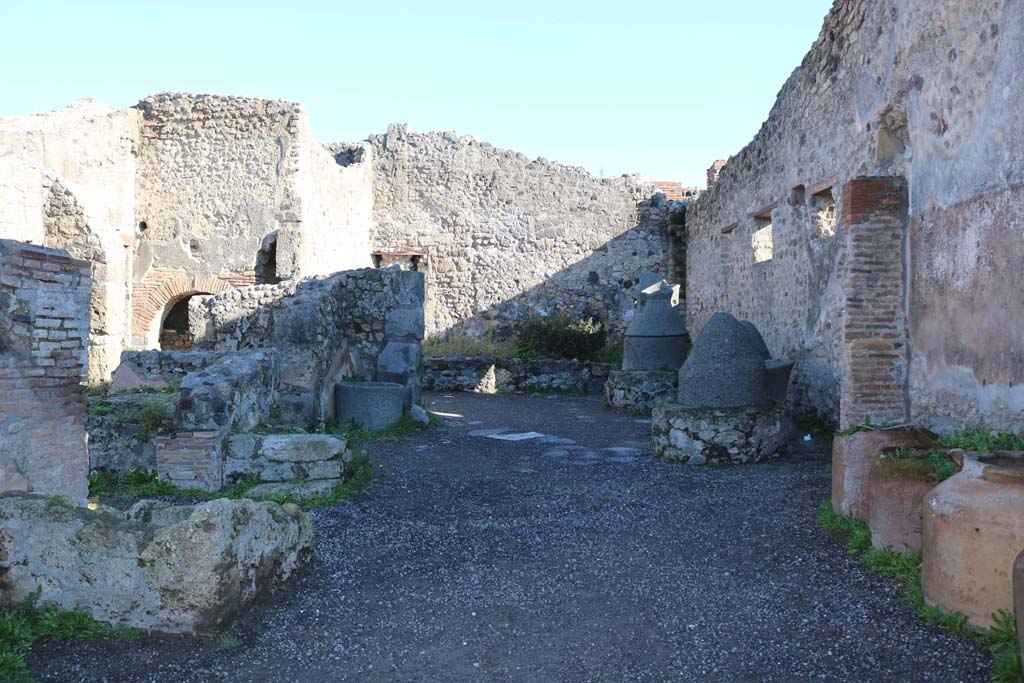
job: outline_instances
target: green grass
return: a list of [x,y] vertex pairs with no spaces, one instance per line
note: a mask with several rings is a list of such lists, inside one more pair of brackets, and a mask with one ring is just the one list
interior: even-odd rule
[[116,638],[129,639],[137,636],[138,631],[124,627],[116,627],[96,621],[84,611],[63,611],[54,606],[37,607],[37,596],[28,600],[19,608],[0,616],[0,680],[28,682],[34,680],[28,670],[25,660],[25,653],[34,642],[41,640],[63,641],[73,639],[111,639]]
[[305,508],[312,508],[335,504],[346,501],[373,479],[374,471],[366,453],[357,453],[346,467],[346,479],[329,493],[325,495],[300,501],[285,493],[263,496],[248,496],[249,490],[262,483],[254,478],[245,478],[220,492],[210,492],[200,489],[184,489],[158,478],[156,473],[145,470],[129,470],[123,473],[97,471],[89,474],[90,496],[98,496],[104,503],[120,508],[126,508],[139,499],[156,497],[189,500],[237,499],[248,498],[254,500],[281,503],[294,503]]
[[1002,611],[993,615],[995,626],[982,632],[968,629],[966,616],[925,603],[921,582],[922,552],[918,551],[902,554],[890,549],[877,550],[871,547],[870,529],[861,521],[836,513],[828,500],[820,506],[816,516],[817,523],[826,532],[846,539],[849,554],[857,556],[870,568],[882,576],[899,584],[903,589],[903,597],[928,624],[945,632],[977,641],[989,649],[994,659],[989,673],[992,683],[1024,683],[1020,662],[1020,654],[1014,615]]
[[[112,428],[118,430],[129,424],[136,424],[140,426],[139,441],[145,443],[155,434],[169,425],[173,412],[170,398],[153,396],[137,401],[92,400],[88,407],[89,416],[104,417]],[[154,392],[164,394],[167,392]]]
[[430,357],[455,356],[484,356],[498,358],[510,358],[515,357],[515,349],[511,342],[495,342],[490,334],[486,338],[472,338],[464,336],[453,336],[447,339],[427,338],[423,343],[423,355]]
[[893,476],[906,475],[920,479],[932,479],[938,482],[944,481],[959,471],[959,465],[949,456],[949,451],[936,449],[925,452],[921,452],[905,447],[885,451],[880,461],[880,473],[884,481]]
[[953,448],[960,448],[971,451],[1024,450],[1024,437],[1011,433],[999,433],[989,429],[979,429],[954,432],[946,436],[940,437],[939,441],[942,445]]

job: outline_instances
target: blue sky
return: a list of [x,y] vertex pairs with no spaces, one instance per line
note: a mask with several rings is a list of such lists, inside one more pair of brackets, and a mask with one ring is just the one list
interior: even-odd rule
[[817,36],[831,0],[731,0],[727,2],[653,0],[638,2],[516,0],[512,2],[373,2],[134,0],[130,1],[0,0],[0,117],[54,109],[81,97],[93,97],[121,108],[148,94],[164,90],[239,94],[296,100],[306,104],[316,136],[323,141],[362,139],[394,122],[408,122],[414,130],[455,130],[525,154],[582,166],[605,175],[635,172],[654,178],[703,185],[705,170],[715,159],[735,153],[757,132],[782,85]]

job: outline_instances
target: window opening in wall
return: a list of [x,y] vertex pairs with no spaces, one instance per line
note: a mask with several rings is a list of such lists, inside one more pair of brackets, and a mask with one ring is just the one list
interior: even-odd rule
[[277,272],[277,243],[276,234],[264,239],[263,244],[257,254],[256,262],[254,270],[255,280],[256,284],[279,284],[281,280]]
[[752,235],[751,242],[755,264],[772,260],[773,256],[773,228],[770,220],[757,219],[757,228]]
[[193,296],[208,293],[196,293],[169,303],[161,327],[159,342],[160,350],[168,350],[191,351],[194,342],[189,326],[189,303]]
[[755,263],[762,263],[773,259],[773,212],[776,206],[772,204],[750,214],[755,223],[755,230],[751,236],[751,245]]
[[798,184],[791,188],[789,202],[790,206],[802,206],[805,202],[805,186],[802,184]]
[[375,268],[386,268],[398,265],[402,270],[421,271],[425,271],[426,265],[425,255],[421,253],[408,250],[389,252],[378,251],[371,254],[372,261]]
[[824,238],[834,236],[836,231],[836,203],[830,188],[811,196],[810,204],[812,209],[812,229],[814,238]]
[[145,232],[148,230],[148,226],[146,221],[140,221],[138,224],[138,229],[141,234],[141,232]]

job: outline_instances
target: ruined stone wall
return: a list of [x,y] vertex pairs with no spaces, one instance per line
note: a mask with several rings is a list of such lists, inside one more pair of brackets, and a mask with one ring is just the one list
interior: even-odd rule
[[85,378],[86,347],[89,327],[90,265],[61,252],[10,240],[0,240],[0,426],[0,492],[12,490],[64,495],[81,504],[88,494],[87,476],[89,461],[84,424],[86,414],[80,382]]
[[269,281],[327,273],[370,264],[368,233],[370,195],[367,167],[342,167],[312,136],[303,107],[297,103],[250,98],[164,93],[143,99],[138,105],[143,120],[138,165],[136,215],[138,230],[135,277],[139,315],[135,323],[134,344],[153,347],[159,322],[156,318],[177,298],[194,293],[217,293],[222,288],[167,292],[160,289],[160,282],[180,277],[217,279],[229,285],[258,283],[271,261]]
[[92,310],[89,343],[88,373],[90,381],[105,380],[117,364],[119,353],[129,334],[129,282],[131,278],[130,243],[133,235],[135,183],[135,155],[138,137],[138,116],[134,110],[117,111],[93,100],[81,100],[60,110],[28,116],[0,119],[0,236],[69,251],[76,258],[92,261],[94,290],[90,304]]
[[1010,0],[911,2],[907,0],[837,0],[811,50],[784,86],[759,135],[724,166],[716,183],[687,209],[687,317],[693,334],[719,309],[755,322],[774,355],[796,358],[795,399],[827,416],[837,417],[839,399],[840,328],[846,309],[846,284],[841,275],[844,237],[835,217],[843,212],[840,186],[858,176],[903,176],[907,180],[909,229],[903,247],[909,291],[901,309],[910,327],[908,399],[913,420],[941,429],[984,424],[1023,430],[1019,325],[1010,322],[1024,314],[1024,300],[1012,269],[993,269],[991,259],[1024,259],[1024,241],[1004,238],[1018,229],[1024,166],[1024,133],[1018,124],[1024,93],[1014,85],[1014,71],[1024,59],[1024,1]]
[[411,133],[406,126],[390,125],[386,134],[370,137],[374,152],[374,229],[372,239],[375,251],[419,254],[418,266],[427,276],[427,333],[437,336],[455,328],[478,335],[495,326],[499,335],[507,331],[507,321],[560,310],[610,319],[614,330],[621,330],[632,301],[627,292],[643,270],[665,272],[668,248],[665,233],[668,204],[655,188],[632,177],[596,178],[583,169],[535,159],[454,133]]
[[418,273],[393,269],[366,269],[342,272],[327,278],[314,278],[235,290],[195,301],[190,314],[197,349],[223,351],[262,348],[279,348],[280,406],[286,419],[316,423],[333,416],[333,384],[343,378],[380,379],[382,374],[381,359],[389,352],[406,351],[411,355],[410,380],[418,387],[422,361],[420,343],[423,337],[423,275]]

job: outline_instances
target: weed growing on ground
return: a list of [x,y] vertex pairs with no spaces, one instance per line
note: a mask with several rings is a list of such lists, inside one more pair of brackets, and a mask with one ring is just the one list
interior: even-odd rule
[[37,607],[37,594],[16,609],[0,616],[0,680],[29,682],[33,680],[28,671],[25,660],[25,652],[36,640],[48,640],[134,638],[139,633],[135,630],[123,627],[116,627],[96,621],[83,611],[62,611],[54,606]]
[[908,475],[922,479],[931,479],[937,482],[942,482],[955,474],[959,471],[959,467],[946,450],[935,449],[922,453],[906,447],[899,448],[885,451],[881,461],[880,473],[883,479],[902,474]]
[[1024,437],[1011,433],[999,433],[989,429],[979,429],[954,432],[946,436],[940,437],[939,441],[942,445],[953,448],[960,448],[971,451],[1024,450]]
[[121,503],[126,506],[139,499],[156,497],[195,500],[231,499],[250,498],[254,500],[281,503],[294,503],[305,508],[313,508],[336,504],[349,499],[360,489],[370,483],[373,477],[373,468],[366,453],[357,453],[347,467],[347,478],[326,495],[300,501],[285,493],[263,496],[249,496],[248,491],[262,482],[250,477],[244,478],[221,492],[210,492],[196,488],[184,489],[158,478],[156,473],[145,470],[132,470],[122,473],[97,471],[90,474],[90,495],[108,499],[111,504]]
[[113,429],[118,430],[129,424],[137,424],[141,428],[138,437],[140,442],[145,443],[156,433],[162,429],[169,423],[172,413],[171,402],[166,398],[153,396],[138,402],[132,401],[95,400],[89,403],[88,411],[90,416],[108,418],[108,423]]
[[966,617],[959,613],[947,611],[925,603],[921,583],[922,552],[918,551],[902,554],[890,549],[879,550],[871,547],[870,529],[862,521],[836,513],[829,501],[825,501],[818,510],[816,520],[819,526],[828,533],[846,538],[849,554],[858,556],[873,571],[901,585],[904,598],[929,625],[951,634],[978,641],[988,648],[994,659],[989,673],[992,683],[1024,683],[1020,662],[1020,652],[1016,632],[1015,616],[1003,611],[993,615],[995,626],[982,632],[967,629]]
[[511,358],[515,356],[515,350],[511,342],[501,342],[493,340],[493,335],[489,335],[482,338],[473,338],[465,336],[451,336],[446,339],[429,338],[423,341],[423,355],[430,357],[459,356],[480,356],[496,358]]

